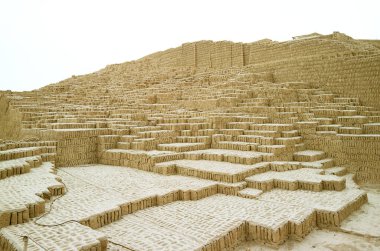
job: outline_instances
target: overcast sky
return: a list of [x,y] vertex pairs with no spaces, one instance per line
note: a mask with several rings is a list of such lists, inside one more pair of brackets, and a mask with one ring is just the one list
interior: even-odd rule
[[157,1],[138,0],[134,1],[120,0],[0,0],[0,90],[31,90],[62,80],[71,76],[93,72],[111,64],[134,60],[156,51],[176,47],[185,42],[201,40],[226,40],[250,42],[265,38],[281,41],[288,40],[293,36],[316,32],[324,34],[340,31],[355,38],[380,39],[380,0],[344,0],[340,1],[328,0],[307,1],[263,0],[259,1],[239,0],[224,1],[190,0]]

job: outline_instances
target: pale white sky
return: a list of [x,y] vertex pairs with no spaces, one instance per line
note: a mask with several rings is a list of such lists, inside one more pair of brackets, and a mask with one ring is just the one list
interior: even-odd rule
[[157,51],[179,46],[183,43],[206,39],[211,40],[226,40],[250,42],[265,38],[282,41],[291,39],[292,36],[316,32],[327,34],[337,31],[343,32],[355,38],[380,39],[380,0],[319,0],[315,1],[299,0],[262,0],[258,1],[240,0],[227,1],[223,0],[166,0],[158,1],[138,0],[134,1],[120,0],[0,0],[0,90],[32,90],[67,78],[73,75],[80,75],[98,70],[109,64],[119,63],[136,59]]

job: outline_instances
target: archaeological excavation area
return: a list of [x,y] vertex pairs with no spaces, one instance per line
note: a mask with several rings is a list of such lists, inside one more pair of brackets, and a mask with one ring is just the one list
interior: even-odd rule
[[[178,47],[155,53],[134,61],[108,66],[96,72],[67,79],[33,91],[17,92],[0,90],[0,251],[77,250],[99,251],[110,250],[203,250],[207,251],[230,250],[379,250],[380,242],[380,40],[356,40],[340,32],[328,35],[313,34],[296,37],[291,41],[279,42],[266,39],[250,43],[201,41],[183,44]],[[318,236],[331,244],[316,243]],[[343,243],[334,244],[340,237]]]

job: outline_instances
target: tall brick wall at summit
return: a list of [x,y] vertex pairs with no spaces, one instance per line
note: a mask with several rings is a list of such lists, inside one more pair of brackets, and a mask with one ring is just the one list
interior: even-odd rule
[[303,81],[308,82],[344,96],[360,98],[364,105],[380,108],[380,90],[379,86],[380,72],[380,43],[375,40],[355,40],[345,37],[341,39],[329,36],[318,39],[295,40],[284,42],[277,42],[267,39],[251,43],[236,43],[228,41],[202,41],[190,43],[186,43],[179,47],[147,56],[158,62],[160,66],[168,66],[173,67],[178,66],[202,68],[224,68],[248,66],[259,72],[273,71],[276,82],[297,81]]
[[367,57],[354,56],[350,57],[334,57],[330,58],[318,57],[313,57],[299,58],[291,60],[286,60],[257,65],[252,67],[258,71],[268,70],[273,72],[275,81],[277,82],[300,81],[308,82],[312,84],[326,89],[343,96],[359,98],[364,105],[372,106],[376,108],[380,108],[380,54]]
[[212,68],[220,68],[241,67],[249,63],[249,56],[250,46],[242,43],[235,43],[228,41],[220,41],[216,42],[210,41],[197,41],[199,42],[185,43],[179,47],[156,53],[155,53],[144,58],[145,59],[151,59],[161,66],[174,67],[182,66],[185,67]]
[[377,50],[373,46],[369,44],[365,46],[354,41],[343,41],[327,39],[310,39],[306,40],[295,40],[283,42],[277,42],[269,40],[261,40],[251,44],[250,57],[250,63],[253,64],[277,61],[287,59],[292,59],[302,57],[321,56],[328,57],[333,56],[364,55],[373,50]]

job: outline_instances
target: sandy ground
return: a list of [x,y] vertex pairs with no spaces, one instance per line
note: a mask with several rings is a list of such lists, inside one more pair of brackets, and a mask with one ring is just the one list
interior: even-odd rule
[[301,242],[290,240],[276,249],[269,248],[258,244],[254,242],[245,242],[234,250],[243,251],[254,250],[261,251],[282,250],[280,251],[289,250],[303,251],[308,250],[321,250],[344,251],[370,250],[371,251],[380,250],[380,185],[365,185],[360,188],[367,192],[369,202],[347,218],[343,223],[340,229],[336,231],[322,230],[315,230],[311,233]]
[[[281,246],[277,249],[281,251],[288,250],[302,251],[313,250],[321,250],[344,251],[371,250],[371,251],[380,250],[380,238],[367,238],[344,233],[337,232],[325,230],[315,230],[311,233],[301,242],[290,240]],[[243,251],[254,250],[261,251],[267,251],[278,250],[259,245],[253,242],[246,242],[234,250]]]
[[357,211],[350,215],[342,224],[341,229],[348,231],[350,231],[367,235],[380,237],[380,185],[368,185],[360,187],[367,192],[368,198],[368,204],[364,205]]

